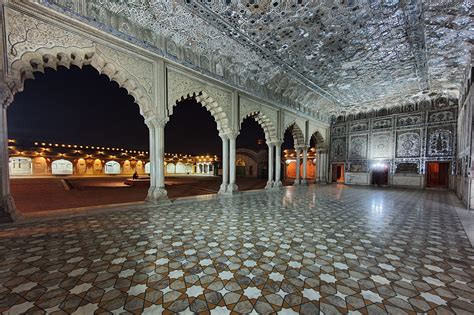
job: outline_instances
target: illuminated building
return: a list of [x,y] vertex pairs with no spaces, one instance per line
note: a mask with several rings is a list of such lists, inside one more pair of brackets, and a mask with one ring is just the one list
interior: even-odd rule
[[[9,151],[9,167],[11,176],[37,176],[60,175],[89,176],[112,175],[130,175],[136,172],[140,175],[150,174],[149,151],[104,146],[69,144],[46,142],[38,142],[15,140],[10,139],[8,147]],[[197,155],[165,153],[164,167],[167,175],[180,174],[195,174],[212,175],[217,174],[218,157],[214,155]]]

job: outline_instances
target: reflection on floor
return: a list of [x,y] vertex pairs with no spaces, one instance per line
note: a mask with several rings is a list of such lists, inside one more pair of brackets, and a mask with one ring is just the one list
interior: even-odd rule
[[20,313],[38,311],[87,314],[114,312],[148,313],[199,312],[217,314],[258,312],[265,314],[274,312],[316,314],[321,311],[327,314],[342,313],[410,313],[436,311],[442,313],[474,313],[474,251],[452,206],[448,192],[329,186],[289,187],[276,192],[265,192],[199,202],[177,204],[141,210],[125,211],[93,216],[0,228],[0,312]]

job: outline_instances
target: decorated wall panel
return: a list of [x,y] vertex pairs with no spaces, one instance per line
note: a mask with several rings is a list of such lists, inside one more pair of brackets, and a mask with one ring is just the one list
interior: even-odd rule
[[431,161],[451,161],[451,172],[455,172],[456,167],[455,158],[456,153],[457,111],[456,103],[433,103],[422,107],[402,106],[396,111],[381,111],[368,116],[353,115],[345,117],[338,117],[331,126],[331,161],[336,162],[345,162],[347,173],[371,172],[372,166],[382,162],[389,164],[390,174],[397,174],[403,176],[425,174],[426,162]]
[[387,132],[382,132],[384,133],[376,133],[372,135],[371,142],[371,157],[374,158],[390,158],[391,152],[391,133]]
[[339,160],[344,160],[346,157],[346,139],[344,138],[338,137],[340,138],[335,138],[332,140],[331,149],[331,158],[336,161]]
[[452,156],[454,152],[454,130],[453,126],[438,126],[428,128],[427,142],[426,149],[427,150],[426,155],[431,157],[448,156]]
[[412,129],[414,130],[400,131],[397,132],[396,145],[396,158],[418,157],[420,156],[421,146],[421,129]]
[[363,159],[367,158],[367,135],[364,135],[360,136],[350,136],[349,157],[352,159]]

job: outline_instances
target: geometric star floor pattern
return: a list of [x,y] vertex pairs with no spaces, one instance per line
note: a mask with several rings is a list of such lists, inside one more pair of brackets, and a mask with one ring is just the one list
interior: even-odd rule
[[34,313],[71,314],[193,314],[257,314],[327,314],[348,313],[357,314],[474,313],[474,253],[450,200],[450,192],[314,185],[307,187],[288,187],[278,191],[239,195],[235,197],[163,206],[22,225],[3,225],[0,230],[0,312],[7,314]]

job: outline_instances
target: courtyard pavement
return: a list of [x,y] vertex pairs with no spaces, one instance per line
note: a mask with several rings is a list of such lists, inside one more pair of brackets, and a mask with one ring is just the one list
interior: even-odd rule
[[[125,177],[103,177],[70,177],[16,178],[11,180],[11,191],[18,211],[25,214],[76,208],[104,206],[105,205],[138,202],[144,201],[147,195],[149,185],[141,186],[129,186],[124,184]],[[189,176],[166,177],[165,182],[169,199],[208,194],[217,194],[221,183],[221,177],[209,176]],[[244,178],[238,177],[237,182],[240,191],[244,191],[265,188],[266,180],[262,179]],[[62,178],[67,181],[71,189],[67,191],[61,182]]]
[[353,187],[339,185],[313,186],[305,187],[287,187],[277,191],[246,194],[197,202],[182,203],[43,222],[0,226],[0,312],[7,314],[34,313],[71,314],[118,314],[122,313],[173,314],[227,314],[232,313],[326,314],[349,313],[355,314],[474,313],[474,252],[453,206],[452,192]]

